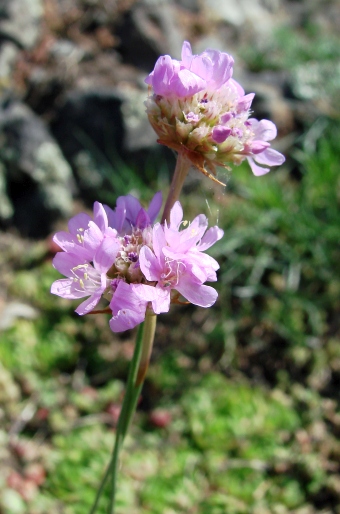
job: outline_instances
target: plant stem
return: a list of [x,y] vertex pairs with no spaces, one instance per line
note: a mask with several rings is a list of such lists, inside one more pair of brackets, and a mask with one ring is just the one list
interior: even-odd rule
[[153,312],[147,310],[145,320],[142,329],[139,330],[137,337],[134,355],[131,362],[126,391],[117,427],[116,438],[112,457],[110,465],[111,469],[111,481],[110,502],[108,514],[114,514],[118,465],[119,453],[137,405],[138,400],[147,370],[153,344],[157,317]]
[[170,211],[174,204],[178,199],[184,183],[186,177],[191,166],[191,162],[186,155],[182,151],[178,155],[175,170],[166,202],[161,222],[163,225],[165,221],[169,222]]
[[104,476],[97,492],[95,500],[91,510],[89,514],[95,514],[103,491],[111,472],[113,473],[113,480],[116,481],[116,469],[118,461],[118,457],[120,446],[124,439],[130,421],[134,412],[140,392],[141,386],[137,388],[135,386],[142,350],[144,329],[144,322],[139,327],[137,334],[134,352],[129,368],[126,390],[118,423],[116,433],[116,438],[111,460],[108,466]]
[[139,387],[143,383],[148,369],[154,338],[157,320],[157,316],[151,311],[147,310],[146,314],[143,337],[142,352],[138,371],[136,379],[136,387]]

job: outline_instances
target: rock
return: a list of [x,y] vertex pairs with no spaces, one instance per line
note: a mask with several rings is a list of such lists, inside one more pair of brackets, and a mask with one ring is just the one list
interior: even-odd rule
[[13,42],[22,49],[30,49],[36,44],[41,33],[42,28],[41,24],[43,13],[43,0],[0,0],[0,10],[1,14],[0,23],[0,35],[1,39],[5,39]]
[[14,212],[13,206],[7,195],[6,178],[6,171],[4,165],[0,160],[0,219],[4,221],[8,220],[13,216]]
[[0,125],[0,136],[2,144],[2,161],[6,169],[7,179],[7,189],[10,203],[14,209],[13,222],[23,234],[32,237],[39,237],[49,234],[50,226],[56,216],[68,216],[72,208],[72,196],[71,192],[72,176],[70,167],[64,158],[58,146],[43,122],[27,107],[22,103],[13,101],[1,108]]
[[184,36],[180,29],[180,25],[173,2],[164,0],[141,0],[134,5],[129,12],[126,13],[117,29],[117,35],[120,39],[120,45],[116,48],[122,55],[124,62],[127,62],[145,70],[151,71],[158,57],[163,54],[169,54],[175,58],[179,58],[181,54],[181,49]]
[[124,136],[124,127],[121,109],[122,99],[120,93],[114,89],[104,89],[98,90],[73,90],[67,95],[52,124],[52,131],[66,157],[73,167],[82,196],[92,201],[97,199],[98,191],[105,185],[105,176],[100,170],[111,162],[114,155],[122,155]]
[[319,112],[321,114],[339,118],[340,112],[340,99],[339,95],[340,85],[340,63],[335,60],[320,62],[309,62],[305,64],[301,64],[294,69],[292,73],[291,84],[292,90],[295,96],[300,99],[308,102],[312,102]]
[[124,133],[123,149],[125,154],[126,153],[137,151],[145,148],[149,149],[156,144],[157,137],[148,120],[146,113],[145,103],[147,96],[147,89],[141,90],[131,87],[119,88],[123,99],[121,110],[123,115]]
[[13,80],[13,70],[19,53],[18,49],[15,44],[9,41],[3,41],[0,45],[0,96],[7,97],[11,94],[12,90],[15,88],[15,84]]

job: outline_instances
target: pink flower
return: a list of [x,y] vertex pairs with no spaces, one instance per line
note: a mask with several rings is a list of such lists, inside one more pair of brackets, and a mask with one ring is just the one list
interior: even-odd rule
[[259,121],[253,118],[248,120],[248,123],[252,128],[254,135],[254,139],[250,144],[249,152],[247,159],[255,176],[260,176],[269,172],[270,168],[264,168],[258,165],[253,161],[269,166],[281,165],[285,160],[283,155],[270,147],[269,141],[275,138],[277,134],[276,126],[270,120],[263,120]]
[[[207,230],[208,223],[205,215],[199,215],[187,226],[180,230],[184,224],[182,207],[178,201],[171,211],[170,224],[163,226],[157,222],[152,228],[151,224],[158,212],[160,203],[159,195],[151,203],[149,208],[146,212],[133,196],[120,198],[114,211],[95,202],[93,220],[85,214],[78,215],[70,221],[69,226],[73,233],[59,232],[55,239],[64,251],[57,254],[53,261],[54,267],[66,277],[55,281],[50,289],[52,293],[67,299],[88,298],[79,305],[75,312],[81,315],[91,312],[102,298],[107,299],[112,315],[110,326],[114,333],[133,328],[144,320],[148,308],[157,314],[168,312],[172,301],[177,301],[180,294],[189,301],[203,307],[209,307],[216,301],[217,293],[213,288],[204,284],[207,281],[217,281],[216,272],[219,263],[203,252],[222,237],[223,231],[216,226]],[[122,229],[126,225],[127,233]]]
[[229,80],[232,75],[232,68],[234,61],[232,57],[225,53],[209,49],[198,55],[193,55],[190,43],[185,41],[182,48],[182,61],[173,60],[169,55],[162,56],[157,60],[154,70],[145,81],[147,84],[151,85],[156,95],[181,97],[191,96],[199,92],[210,88],[217,89]]
[[[209,307],[216,301],[217,293],[212,287],[203,284],[207,281],[217,281],[216,271],[219,267],[218,263],[211,257],[202,252],[211,246],[222,237],[223,231],[216,226],[206,232],[207,226],[207,218],[203,215],[197,216],[185,230],[179,230],[182,222],[183,214],[180,203],[176,202],[171,212],[170,223],[169,227],[156,224],[153,229],[153,249],[145,246],[141,249],[140,258],[140,266],[147,280],[151,282],[156,282],[156,288],[167,294],[169,305],[172,291],[178,292],[190,302],[202,307]],[[152,302],[158,305],[158,298]]]
[[194,166],[215,181],[216,166],[223,166],[227,168],[230,163],[238,165],[247,158],[254,174],[258,176],[268,172],[269,168],[261,168],[255,162],[269,166],[282,164],[285,159],[283,155],[270,148],[270,141],[276,137],[276,126],[268,120],[259,121],[250,117],[254,93],[246,94],[241,85],[232,78],[233,58],[226,53],[209,49],[198,55],[193,55],[189,42],[183,42],[181,62],[166,55],[159,58],[152,73],[147,77],[146,82],[149,86],[149,96],[146,102],[148,118],[159,138],[158,142],[186,155]]

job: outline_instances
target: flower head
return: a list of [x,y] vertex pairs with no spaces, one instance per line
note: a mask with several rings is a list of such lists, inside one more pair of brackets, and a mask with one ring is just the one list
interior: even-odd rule
[[283,155],[271,148],[268,142],[276,137],[276,126],[268,120],[258,121],[250,118],[250,107],[255,94],[251,93],[246,95],[241,85],[232,78],[233,58],[226,53],[209,49],[198,55],[193,55],[189,42],[183,42],[181,61],[174,60],[169,55],[162,56],[158,59],[153,70],[145,81],[149,86],[149,96],[146,103],[149,120],[159,138],[159,142],[187,155],[191,161],[200,171],[214,179],[216,165],[227,167],[228,163],[239,164],[247,158],[255,176],[267,173],[269,169],[258,166],[255,162],[269,166],[282,164],[285,160]]
[[216,300],[217,294],[214,288],[203,284],[207,281],[216,281],[217,262],[203,252],[223,236],[223,231],[216,226],[207,230],[208,223],[204,215],[197,216],[189,225],[184,228],[182,207],[178,201],[172,209],[169,225],[152,224],[159,209],[159,196],[154,197],[147,211],[142,208],[137,199],[130,195],[118,198],[116,210],[95,202],[93,219],[85,214],[78,215],[69,222],[69,232],[58,232],[54,238],[64,251],[56,255],[53,262],[54,267],[66,277],[55,281],[52,285],[51,292],[64,298],[75,299],[89,297],[75,310],[79,314],[86,314],[92,311],[103,296],[109,303],[109,312],[113,313],[109,324],[113,331],[118,332],[132,328],[144,320],[148,308],[157,314],[168,311],[172,302],[177,301],[180,295],[195,304],[204,307],[210,307]]

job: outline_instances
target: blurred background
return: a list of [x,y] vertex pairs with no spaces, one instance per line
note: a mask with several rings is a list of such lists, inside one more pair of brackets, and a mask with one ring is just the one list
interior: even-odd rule
[[[147,203],[157,189],[167,190],[176,158],[168,149],[158,147],[145,113],[147,89],[144,80],[161,53],[179,58],[183,40],[190,40],[195,54],[209,47],[228,52],[235,57],[234,76],[248,92],[256,92],[253,117],[272,119],[280,132],[273,146],[286,155],[286,164],[261,178],[255,178],[247,165],[220,174],[227,188],[216,187],[194,171],[189,177],[182,198],[187,220],[201,211],[226,231],[223,239],[211,250],[220,265],[218,303],[211,309],[174,305],[170,313],[159,317],[152,361],[134,423],[123,452],[116,514],[340,514],[340,253],[339,126],[340,104],[340,3],[332,0],[0,0],[0,514],[83,514],[88,512],[111,451],[129,362],[133,351],[134,333],[112,334],[106,315],[80,318],[73,312],[77,304],[49,295],[50,284],[60,276],[50,264],[57,249],[51,239],[54,231],[64,229],[71,214],[91,210],[94,199],[113,205],[119,195],[131,193]],[[99,512],[106,513],[105,496]]]

